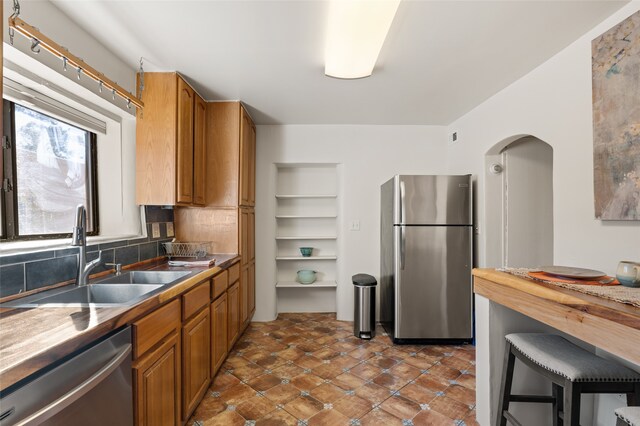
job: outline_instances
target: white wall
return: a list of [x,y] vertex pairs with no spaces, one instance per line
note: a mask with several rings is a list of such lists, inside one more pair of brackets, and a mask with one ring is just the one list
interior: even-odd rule
[[620,22],[640,8],[640,2],[636,1],[627,5],[570,46],[524,77],[511,85],[450,125],[447,132],[458,131],[459,141],[448,146],[449,173],[472,173],[478,176],[479,218],[481,236],[479,265],[496,266],[487,262],[487,253],[484,249],[484,218],[494,213],[496,206],[483,204],[484,182],[488,172],[484,169],[484,155],[494,145],[514,135],[532,135],[550,144],[554,152],[554,263],[586,267],[614,273],[619,259],[640,259],[640,222],[604,222],[594,219],[592,109],[591,84],[591,40]]
[[[446,148],[444,127],[432,126],[386,126],[292,125],[288,126],[257,126],[256,271],[256,313],[254,319],[258,321],[274,320],[276,314],[275,261],[275,163],[338,163],[340,172],[340,199],[339,216],[337,313],[340,320],[353,320],[353,290],[351,280],[353,274],[361,272],[379,277],[379,211],[380,185],[396,174],[441,174],[446,172]],[[351,220],[360,220],[360,231],[350,231],[346,228]],[[302,296],[305,289],[299,289]]]

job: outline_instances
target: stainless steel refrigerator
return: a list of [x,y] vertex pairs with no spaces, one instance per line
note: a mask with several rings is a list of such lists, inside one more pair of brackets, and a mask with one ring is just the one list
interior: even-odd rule
[[418,341],[468,341],[472,339],[472,280],[471,273],[473,258],[472,189],[470,175],[456,176],[397,175],[381,186],[381,259],[380,294],[381,322],[395,343],[408,343]]

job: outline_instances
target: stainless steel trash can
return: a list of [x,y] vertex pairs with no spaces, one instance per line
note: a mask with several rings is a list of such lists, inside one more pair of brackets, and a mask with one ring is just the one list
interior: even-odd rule
[[357,274],[352,276],[352,280],[354,287],[354,335],[359,338],[366,339],[372,339],[375,335],[375,294],[377,283],[376,279],[372,276],[367,274]]

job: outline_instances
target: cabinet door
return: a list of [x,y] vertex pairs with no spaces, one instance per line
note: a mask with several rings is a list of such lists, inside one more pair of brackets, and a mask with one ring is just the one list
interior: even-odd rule
[[173,331],[158,348],[139,360],[133,365],[134,389],[135,424],[141,426],[159,426],[180,425],[180,411],[180,341],[178,331]]
[[193,139],[194,109],[194,98],[195,94],[192,88],[188,85],[178,76],[178,94],[177,117],[177,192],[176,197],[178,203],[185,203],[190,204],[193,200]]
[[255,211],[252,209],[248,214],[248,227],[246,237],[247,243],[248,261],[251,262],[255,261]]
[[195,409],[208,386],[210,377],[210,325],[209,308],[203,310],[190,321],[183,326],[182,335],[183,363],[182,386],[183,392],[183,414],[182,418],[185,422]]
[[249,266],[248,277],[249,282],[248,287],[248,303],[249,321],[255,311],[255,262],[251,262]]
[[239,212],[240,215],[239,220],[239,244],[241,260],[241,268],[247,265],[250,260],[250,250],[249,246],[250,240],[249,236],[250,228],[250,210],[242,208]]
[[227,294],[228,300],[228,324],[227,347],[230,352],[238,337],[239,331],[239,313],[240,304],[239,283],[237,282],[230,287]]
[[251,167],[251,155],[252,137],[254,134],[251,119],[243,108],[241,108],[240,127],[240,183],[239,181],[240,203],[241,206],[250,206],[251,176],[252,178]]
[[193,168],[193,203],[199,205],[205,205],[205,178],[206,144],[205,140],[206,116],[206,103],[201,97],[195,94],[194,115]]
[[256,174],[256,131],[255,127],[252,122],[250,136],[250,146],[249,161],[250,165],[249,176],[249,206],[255,206],[255,196]]
[[211,329],[212,333],[211,362],[211,377],[213,377],[221,366],[224,361],[227,354],[227,314],[227,293],[225,292],[211,304]]
[[240,324],[244,325],[248,318],[249,314],[249,293],[248,289],[249,281],[249,264],[241,268],[240,287]]

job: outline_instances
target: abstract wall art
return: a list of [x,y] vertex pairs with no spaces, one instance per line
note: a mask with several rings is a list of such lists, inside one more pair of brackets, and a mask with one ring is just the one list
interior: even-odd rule
[[593,122],[595,214],[596,218],[604,220],[640,220],[640,10],[592,41]]

